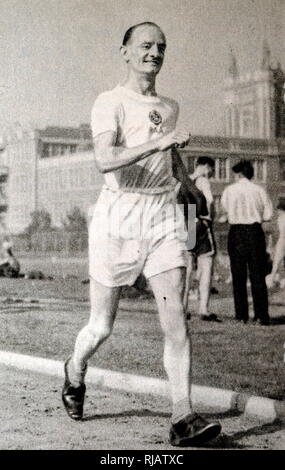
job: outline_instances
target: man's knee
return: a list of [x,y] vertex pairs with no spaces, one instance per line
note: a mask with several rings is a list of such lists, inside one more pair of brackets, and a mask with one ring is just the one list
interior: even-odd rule
[[89,334],[93,337],[102,341],[106,339],[111,335],[112,331],[112,324],[107,320],[103,318],[95,318],[97,319],[92,318],[87,325],[87,329]]
[[164,330],[165,339],[168,344],[170,343],[174,346],[181,346],[185,345],[186,342],[189,337],[188,328],[186,324],[182,322],[179,326],[170,328]]
[[172,307],[162,322],[162,329],[166,340],[173,342],[184,342],[188,334],[187,324],[185,318],[183,305],[180,302],[175,305],[172,304]]

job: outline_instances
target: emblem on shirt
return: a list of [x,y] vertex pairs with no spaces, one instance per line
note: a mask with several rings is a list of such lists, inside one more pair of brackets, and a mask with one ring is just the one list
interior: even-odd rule
[[151,110],[153,111],[150,111],[149,116],[150,121],[157,126],[161,124],[162,122],[162,118],[159,112],[155,110]]

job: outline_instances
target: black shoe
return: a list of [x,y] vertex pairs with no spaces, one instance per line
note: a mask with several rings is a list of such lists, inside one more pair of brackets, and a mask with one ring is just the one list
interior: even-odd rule
[[211,287],[210,292],[212,294],[219,294],[219,292],[215,287]]
[[186,317],[187,320],[191,320],[191,312],[187,312]]
[[172,425],[170,429],[169,440],[171,445],[176,446],[184,447],[191,446],[197,446],[201,445],[210,440],[216,437],[221,431],[221,426],[219,422],[212,423],[208,422],[203,418],[195,413],[194,413],[187,416],[187,417]]
[[84,400],[86,389],[85,383],[80,385],[81,386],[75,387],[73,386],[70,381],[67,368],[70,358],[65,362],[64,366],[65,380],[62,392],[62,400],[68,415],[71,419],[76,420],[81,420],[83,416],[83,410]]
[[259,325],[264,326],[269,326],[270,324],[270,320],[269,318],[267,319],[258,319],[257,322]]
[[216,322],[221,322],[223,321],[219,319],[216,314],[212,313],[207,315],[206,314],[202,315],[201,316],[201,320],[205,321]]

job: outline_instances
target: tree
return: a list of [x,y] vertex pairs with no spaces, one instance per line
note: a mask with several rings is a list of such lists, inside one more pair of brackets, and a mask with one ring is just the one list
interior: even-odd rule
[[37,210],[32,212],[31,215],[31,221],[30,223],[25,230],[25,233],[30,235],[34,233],[39,232],[45,231],[45,232],[53,230],[51,222],[51,216],[47,210],[43,209],[41,210]]
[[66,230],[70,232],[87,232],[87,221],[84,213],[78,207],[74,207],[72,211],[68,214],[66,215],[66,219],[63,224],[64,224],[65,231]]
[[81,249],[86,249],[87,245],[87,234],[88,230],[86,217],[82,211],[78,207],[74,207],[70,213],[66,215],[66,219],[63,223],[65,232],[68,232],[68,246],[70,252],[75,252],[83,250]]

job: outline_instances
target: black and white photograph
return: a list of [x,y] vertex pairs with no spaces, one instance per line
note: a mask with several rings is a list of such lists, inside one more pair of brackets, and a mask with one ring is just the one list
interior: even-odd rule
[[285,0],[0,0],[0,382],[1,414],[0,451],[95,451],[95,465],[117,465],[133,468],[189,464],[194,455],[225,455],[226,450],[242,456],[242,451],[285,451]]

